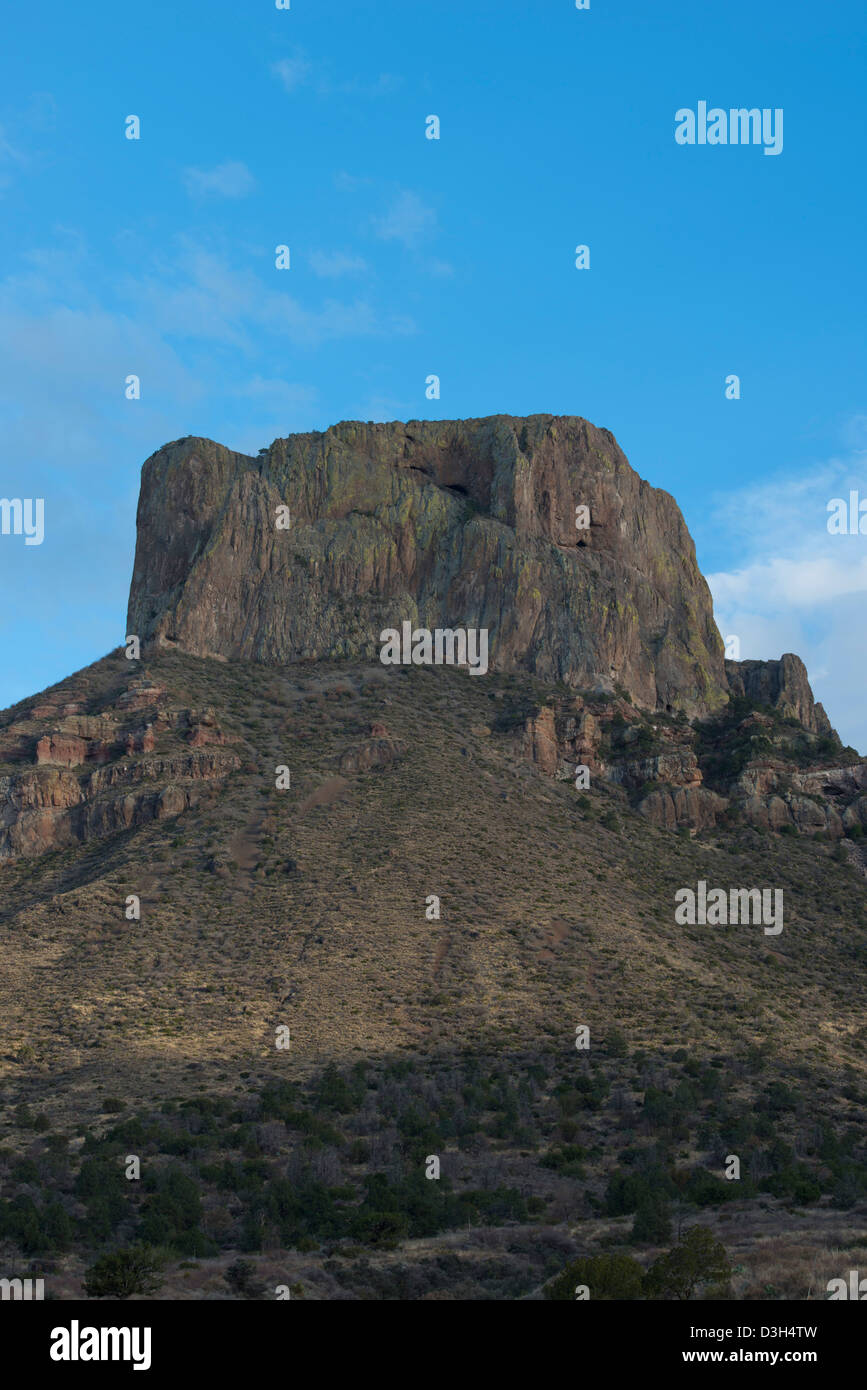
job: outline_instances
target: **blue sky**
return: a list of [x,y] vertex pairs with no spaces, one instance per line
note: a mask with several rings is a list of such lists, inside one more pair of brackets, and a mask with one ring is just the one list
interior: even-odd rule
[[[0,535],[0,706],[18,700],[103,654],[123,640],[140,463],[166,440],[199,433],[252,453],[275,437],[348,419],[448,418],[496,413],[575,413],[612,430],[640,475],[675,494],[693,533],[723,634],[740,636],[742,657],[799,652],[843,739],[867,750],[864,640],[867,536],[828,536],[826,503],[856,487],[867,498],[867,379],[864,322],[867,9],[855,0],[723,5],[596,0],[582,12],[570,1],[441,0],[436,5],[295,0],[282,12],[270,1],[122,4],[45,2],[5,16],[0,101],[0,497],[44,497],[46,534],[41,547]],[[784,109],[784,150],[773,158],[755,146],[679,146],[674,139],[676,110],[708,106]],[[275,270],[274,248],[291,246],[291,270]],[[141,400],[124,399],[127,374],[141,377]],[[576,244],[590,245],[590,270],[575,270]],[[424,139],[427,115],[440,116],[441,140]],[[140,116],[141,140],[123,137],[127,115]],[[424,398],[428,374],[441,376],[441,399]],[[740,376],[741,399],[725,399],[725,378]]]

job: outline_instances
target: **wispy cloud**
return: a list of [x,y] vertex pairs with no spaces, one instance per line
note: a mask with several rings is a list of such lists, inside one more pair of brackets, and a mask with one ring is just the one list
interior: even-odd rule
[[[742,658],[777,658],[785,651],[795,651],[805,660],[818,694],[830,706],[827,712],[845,739],[863,748],[867,745],[867,715],[862,694],[867,680],[867,648],[863,642],[853,642],[853,633],[860,631],[867,598],[867,536],[832,535],[827,531],[828,505],[834,497],[848,500],[850,489],[867,498],[867,451],[855,449],[847,457],[831,460],[798,475],[783,474],[766,482],[716,498],[714,519],[718,539],[727,539],[735,561],[731,567],[708,575],[720,631],[739,636]],[[857,416],[843,434],[857,438]]]
[[287,92],[293,92],[307,81],[312,69],[308,61],[300,54],[290,58],[284,58],[274,63],[271,70],[278,78]]
[[331,252],[313,251],[309,257],[309,263],[315,274],[322,277],[336,278],[345,275],[363,273],[368,270],[368,264],[362,257],[340,252]]
[[[235,346],[252,354],[263,331],[299,346],[312,347],[341,338],[413,333],[417,330],[408,315],[383,312],[365,298],[339,299],[331,297],[317,303],[306,303],[283,286],[290,273],[233,266],[224,255],[182,239],[173,258],[137,275],[126,278],[125,294],[139,306],[142,315],[168,337],[190,338]],[[272,251],[263,252],[262,266],[272,263]]]
[[243,424],[232,432],[232,446],[242,452],[253,454],[276,439],[305,428],[318,399],[318,391],[313,387],[305,384],[257,375],[235,387],[229,395],[250,403],[245,407]]
[[229,198],[237,198],[245,196],[253,190],[256,185],[255,179],[245,163],[238,161],[227,161],[210,170],[191,167],[184,170],[184,177],[189,193],[201,195],[213,195]]
[[373,218],[373,229],[376,236],[385,241],[396,240],[411,249],[417,248],[426,237],[432,233],[436,225],[436,215],[433,209],[427,206],[415,192],[404,190],[396,196],[383,216]]
[[714,520],[716,527],[731,538],[732,548],[741,556],[739,565],[708,577],[714,592],[724,602],[758,598],[766,610],[772,608],[806,610],[849,593],[860,592],[867,586],[867,538],[833,535],[828,532],[828,505],[835,496],[847,499],[851,490],[860,488],[862,496],[867,496],[867,451],[855,450],[845,459],[833,459],[799,475],[785,474],[715,499]]
[[336,94],[374,98],[387,95],[400,90],[404,82],[403,76],[389,73],[382,73],[372,80],[355,78],[344,81],[334,82],[324,78],[319,85],[318,89],[323,96]]
[[758,594],[765,610],[775,609],[807,611],[853,593],[867,593],[867,556],[851,559],[825,557],[819,558],[803,555],[797,558],[772,557],[754,562],[737,571],[712,575],[709,580],[716,600],[723,606],[753,602]]
[[255,376],[234,389],[233,394],[266,402],[271,406],[287,406],[296,407],[301,404],[308,404],[314,401],[318,394],[315,388],[298,383],[289,382],[279,379]]
[[25,157],[22,151],[17,148],[11,141],[5,126],[0,126],[0,160],[21,164],[25,162]]
[[[283,286],[292,273],[267,272],[271,257],[263,252],[261,270],[234,265],[226,255],[183,238],[140,266],[137,243],[131,244],[128,265],[138,267],[117,277],[108,274],[78,238],[53,229],[58,238],[49,252],[32,251],[23,269],[0,280],[0,426],[3,432],[7,486],[13,488],[14,461],[19,459],[25,496],[27,471],[35,459],[58,460],[71,477],[76,469],[116,468],[116,454],[127,438],[133,458],[152,449],[154,439],[175,437],[197,419],[232,419],[225,402],[243,395],[256,407],[249,426],[261,431],[258,439],[305,426],[317,392],[306,384],[278,380],[272,366],[290,348],[314,349],[344,339],[385,339],[418,331],[410,317],[390,312],[362,296],[296,296]],[[234,348],[251,368],[236,391],[226,387],[225,348]],[[142,401],[130,405],[124,398],[124,379],[130,373],[141,378]]]
[[281,59],[271,65],[271,71],[280,81],[290,95],[302,87],[310,88],[317,96],[326,97],[339,95],[368,98],[374,98],[391,94],[403,87],[403,76],[382,72],[372,79],[365,77],[337,78],[323,65],[315,69],[302,50],[296,50],[293,56]]
[[251,270],[233,270],[221,256],[181,238],[170,256],[163,256],[124,278],[121,285],[124,295],[142,317],[153,323],[159,333],[169,338],[202,340],[212,344],[231,345],[253,351],[251,330],[255,328],[255,302],[259,281]]
[[53,128],[56,118],[56,103],[52,95],[46,92],[34,92],[24,106],[16,108],[13,120],[0,122],[0,192],[14,181],[14,174],[37,168],[43,162],[43,158],[33,138],[43,136]]
[[844,443],[849,447],[856,450],[862,450],[867,449],[867,413],[860,413],[852,416],[844,423],[841,432]]
[[26,165],[26,156],[10,138],[6,127],[0,125],[0,190],[7,188],[12,182],[14,172],[19,170]]
[[342,170],[336,173],[333,180],[335,188],[342,192],[355,193],[362,188],[372,186],[375,181],[368,176],[356,176]]

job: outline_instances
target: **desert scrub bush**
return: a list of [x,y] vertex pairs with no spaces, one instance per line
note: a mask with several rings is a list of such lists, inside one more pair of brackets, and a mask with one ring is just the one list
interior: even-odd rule
[[586,1287],[592,1300],[617,1300],[634,1301],[642,1298],[643,1272],[641,1265],[632,1257],[622,1254],[606,1254],[580,1258],[569,1263],[562,1272],[544,1286],[543,1294],[546,1299],[554,1301],[573,1301],[576,1296],[576,1289]]
[[564,1176],[582,1179],[586,1176],[581,1162],[587,1157],[587,1150],[577,1144],[566,1144],[559,1148],[551,1150],[539,1160],[541,1166],[559,1173]]
[[124,1300],[134,1294],[151,1295],[158,1291],[163,1281],[162,1271],[163,1259],[157,1251],[147,1246],[135,1245],[107,1253],[98,1259],[85,1273],[85,1289],[89,1298],[109,1297]]
[[668,1203],[658,1194],[642,1197],[637,1206],[630,1238],[635,1243],[657,1245],[662,1244],[670,1239],[672,1233],[671,1212]]
[[669,1300],[690,1300],[702,1285],[727,1285],[731,1277],[731,1265],[724,1247],[708,1227],[696,1226],[691,1228],[675,1246],[651,1265],[644,1280],[644,1287],[648,1297]]

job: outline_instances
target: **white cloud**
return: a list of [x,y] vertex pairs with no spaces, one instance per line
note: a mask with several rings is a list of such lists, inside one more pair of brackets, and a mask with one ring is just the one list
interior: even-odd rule
[[12,127],[7,123],[0,125],[0,191],[13,183],[13,175],[38,169],[44,162],[45,156],[40,148],[34,141],[34,137],[45,136],[54,126],[56,115],[56,102],[50,93],[36,92],[31,94],[26,104],[16,109]]
[[184,172],[184,178],[189,192],[202,195],[214,195],[230,198],[245,197],[256,186],[254,177],[244,162],[234,161],[227,161],[210,170],[194,168],[187,168]]
[[297,383],[291,383],[281,379],[272,379],[255,376],[235,389],[233,394],[260,399],[268,399],[271,404],[296,404],[312,401],[317,395],[315,388]]
[[403,191],[395,198],[383,217],[373,219],[374,233],[383,240],[398,240],[409,248],[417,247],[427,233],[432,232],[436,224],[436,215],[433,209],[425,205],[418,195],[410,191]]
[[321,95],[330,95],[334,94],[365,97],[375,97],[387,95],[400,89],[404,80],[402,76],[382,72],[373,82],[356,78],[336,83],[325,77],[318,85],[318,90]]
[[25,163],[25,158],[22,152],[14,145],[10,141],[7,134],[6,127],[0,125],[0,160],[7,160],[19,164]]
[[0,126],[0,190],[7,188],[12,182],[11,168],[18,170],[24,167],[27,162],[22,152],[10,141],[5,127]]
[[417,402],[413,400],[402,400],[398,398],[375,394],[362,401],[356,412],[357,418],[361,420],[377,423],[386,423],[394,421],[411,419],[417,410]]
[[368,263],[361,257],[339,252],[328,253],[314,250],[309,257],[309,262],[315,274],[319,276],[336,278],[346,274],[361,273],[368,271]]
[[305,83],[311,70],[310,65],[300,54],[294,57],[282,59],[272,65],[272,70],[279,79],[287,92],[292,92]]
[[847,420],[841,432],[844,442],[853,449],[867,449],[867,413],[853,415]]
[[371,177],[353,175],[342,170],[336,173],[333,180],[335,188],[344,192],[357,192],[359,189],[373,185],[374,181]]
[[319,394],[315,387],[274,378],[255,376],[232,390],[229,395],[252,402],[243,410],[243,421],[239,427],[230,428],[223,442],[237,451],[255,456],[260,448],[267,446],[275,439],[306,429]]
[[365,78],[335,79],[324,69],[316,71],[300,49],[292,57],[282,59],[272,65],[271,69],[281,82],[287,92],[292,93],[302,86],[311,87],[319,97],[344,96],[370,98],[385,96],[400,89],[404,81],[402,76],[389,73],[381,73],[372,81]]
[[[770,659],[792,650],[805,660],[815,692],[844,739],[858,747],[867,748],[867,711],[862,694],[867,680],[867,645],[862,638],[863,616],[867,609],[867,536],[830,535],[827,528],[829,502],[854,490],[867,498],[867,454],[857,448],[847,458],[833,459],[801,475],[780,475],[763,483],[717,498],[713,517],[718,539],[726,540],[738,564],[708,576],[720,632],[739,636],[742,658]],[[858,433],[857,416],[848,431],[851,438]]]
[[[142,264],[140,245],[130,241],[127,272],[116,278],[106,272],[77,238],[59,233],[50,248],[27,255],[24,267],[0,280],[0,421],[4,442],[4,485],[11,495],[29,495],[27,478],[34,467],[52,472],[65,489],[84,477],[90,487],[105,470],[116,470],[118,457],[134,460],[146,456],[158,441],[183,434],[230,428],[237,416],[259,443],[307,426],[317,394],[312,387],[276,376],[288,347],[312,348],[346,338],[374,338],[417,331],[406,315],[388,313],[361,296],[300,299],[283,286],[291,277],[266,268],[273,263],[264,249],[259,272],[248,265],[234,266],[223,255],[185,239]],[[236,348],[250,369],[226,380],[225,347]],[[127,402],[123,384],[130,373],[141,377],[141,402]]]
[[[155,323],[163,334],[237,346],[252,353],[263,330],[301,346],[315,346],[340,338],[416,332],[412,320],[402,314],[383,314],[366,300],[356,297],[351,302],[330,298],[309,307],[283,287],[292,273],[232,267],[224,256],[185,240],[173,260],[164,260],[142,275],[128,277],[123,291],[140,305],[140,313]],[[264,250],[259,265],[273,267],[273,250]]]
[[29,311],[8,303],[0,290],[0,349],[0,361],[3,365],[1,399],[6,398],[12,404],[21,400],[23,392],[41,395],[44,402],[65,403],[79,396],[108,401],[122,398],[123,378],[129,372],[140,376],[150,391],[171,389],[172,397],[191,399],[197,394],[196,384],[172,348],[138,320],[97,307],[70,307],[55,305],[35,305]]
[[812,559],[808,553],[795,558],[772,557],[765,561],[758,561],[740,570],[708,576],[715,599],[723,605],[743,602],[759,594],[765,610],[812,609],[852,593],[867,593],[867,554],[850,559],[825,557]]

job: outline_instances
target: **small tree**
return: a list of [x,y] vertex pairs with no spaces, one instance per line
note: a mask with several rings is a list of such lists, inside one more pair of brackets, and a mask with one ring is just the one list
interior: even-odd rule
[[591,1300],[636,1300],[642,1298],[642,1284],[643,1272],[639,1263],[630,1256],[607,1253],[596,1256],[581,1258],[571,1262],[564,1270],[544,1287],[543,1293],[546,1300],[571,1301],[575,1299],[575,1286],[586,1285]]
[[162,1260],[157,1251],[148,1246],[141,1245],[122,1248],[108,1253],[99,1258],[85,1273],[85,1289],[88,1297],[125,1299],[134,1294],[154,1294],[163,1283]]
[[264,1291],[262,1286],[255,1278],[255,1266],[252,1261],[240,1258],[227,1268],[224,1278],[230,1289],[237,1298],[254,1299],[260,1297]]
[[678,1244],[652,1264],[645,1278],[646,1291],[651,1298],[682,1300],[692,1299],[698,1287],[704,1284],[727,1284],[733,1272],[724,1247],[707,1227],[693,1226]]
[[648,1196],[640,1201],[637,1207],[632,1230],[632,1241],[639,1243],[660,1245],[671,1239],[672,1225],[669,1204],[660,1196]]

